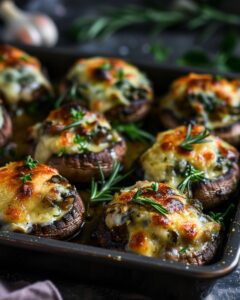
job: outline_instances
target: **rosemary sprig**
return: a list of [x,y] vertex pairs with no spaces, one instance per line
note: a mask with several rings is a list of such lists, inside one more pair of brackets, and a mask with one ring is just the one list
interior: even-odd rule
[[213,220],[214,219],[217,222],[223,226],[224,226],[224,222],[225,218],[229,215],[230,211],[235,207],[234,204],[231,203],[225,211],[226,212],[221,212],[215,213],[212,211],[209,212],[209,214]]
[[63,94],[59,96],[60,97],[56,100],[55,104],[55,108],[59,108],[65,99],[76,99],[78,96],[78,83],[76,83],[72,84],[69,88],[67,88]]
[[190,124],[189,124],[187,129],[187,133],[185,138],[183,142],[179,145],[180,147],[186,150],[191,151],[193,150],[193,145],[195,144],[208,143],[209,141],[210,140],[206,140],[206,136],[207,138],[210,134],[209,130],[207,129],[205,129],[197,135],[193,136],[191,134],[192,129],[192,125]]
[[29,155],[28,155],[26,159],[23,163],[23,166],[26,167],[27,167],[31,170],[37,166],[38,162],[38,161],[34,159]]
[[112,124],[113,128],[122,133],[128,138],[133,141],[142,141],[140,142],[147,141],[153,142],[155,141],[155,137],[153,135],[146,131],[140,128],[140,125],[135,123],[126,124],[122,124],[117,122],[115,122]]
[[121,175],[119,174],[121,166],[119,162],[114,162],[112,170],[110,177],[106,180],[103,172],[101,167],[99,165],[99,171],[101,176],[101,180],[100,183],[96,182],[95,179],[92,180],[91,185],[90,198],[90,202],[98,202],[111,201],[113,193],[116,188],[116,184],[117,184],[127,177],[130,173],[131,172],[125,173],[127,174]]
[[203,181],[205,178],[205,173],[193,167],[192,165],[188,164],[185,169],[182,175],[184,176],[184,178],[182,182],[178,185],[178,188],[183,194],[187,189],[189,194],[190,188],[190,186],[192,182],[196,182]]
[[163,215],[167,215],[168,214],[168,210],[165,208],[159,203],[154,201],[150,198],[142,196],[142,190],[140,189],[138,189],[131,201],[131,202],[136,203],[142,205],[149,205],[153,208],[159,213]]

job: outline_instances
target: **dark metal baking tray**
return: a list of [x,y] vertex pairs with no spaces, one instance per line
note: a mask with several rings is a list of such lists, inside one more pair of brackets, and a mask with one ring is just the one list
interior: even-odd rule
[[[134,290],[157,298],[166,297],[163,299],[200,299],[208,294],[217,279],[228,274],[234,270],[238,263],[240,255],[240,202],[236,199],[236,208],[233,213],[231,222],[227,227],[227,232],[224,239],[223,245],[217,258],[212,264],[204,266],[191,266],[155,258],[151,258],[124,252],[109,250],[68,241],[51,240],[17,233],[5,232],[0,232],[0,262],[2,267],[11,265],[22,270],[30,270],[50,272],[69,277],[73,276],[79,280],[90,280],[96,283]],[[76,58],[89,56],[85,53],[78,53],[65,50],[26,47],[25,50],[39,58],[48,71],[51,79],[56,80],[62,78],[66,71]],[[173,79],[192,71],[202,72],[196,69],[152,65],[134,61],[150,78],[154,84],[157,94],[162,93],[166,90]],[[224,74],[233,78],[234,74]]]

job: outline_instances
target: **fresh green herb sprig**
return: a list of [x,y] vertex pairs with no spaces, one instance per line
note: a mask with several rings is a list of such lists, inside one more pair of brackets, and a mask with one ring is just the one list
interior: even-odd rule
[[83,152],[85,153],[89,151],[87,147],[87,141],[86,137],[78,135],[77,133],[74,138],[74,143],[78,145],[79,151]]
[[63,95],[60,95],[56,101],[54,106],[56,107],[54,108],[59,108],[65,99],[76,99],[80,98],[78,96],[78,90],[79,86],[78,83],[73,83],[70,87],[66,89],[64,93],[61,94]]
[[210,134],[210,133],[208,129],[204,129],[203,131],[198,134],[194,136],[191,135],[192,130],[192,126],[193,125],[189,124],[187,130],[186,138],[184,140],[179,146],[184,149],[188,151],[192,151],[193,149],[193,145],[196,144],[207,143],[211,141],[207,140],[206,139]]
[[182,182],[178,185],[178,189],[183,193],[187,190],[189,195],[190,192],[190,187],[191,183],[195,182],[199,182],[204,180],[205,178],[205,173],[193,167],[192,165],[188,164],[185,169],[182,175],[183,175],[184,178]]
[[23,173],[20,173],[19,179],[25,184],[27,181],[31,181],[32,179],[31,175],[32,174],[28,173],[24,175]]
[[28,155],[26,159],[23,163],[23,166],[26,167],[27,167],[31,170],[35,168],[37,166],[38,162],[38,161],[34,159],[29,155]]
[[84,111],[75,109],[76,108],[71,108],[70,112],[72,120],[75,121],[82,120],[86,114]]
[[234,204],[231,203],[225,211],[226,212],[219,212],[215,213],[212,211],[209,213],[210,217],[223,226],[224,226],[224,222],[226,218],[229,214],[234,208],[235,207]]
[[158,190],[158,183],[154,182],[153,182],[150,188],[145,189],[150,192],[157,192]]
[[113,193],[116,188],[116,185],[124,179],[131,173],[129,172],[124,175],[120,175],[119,173],[121,168],[121,164],[118,162],[114,162],[111,174],[109,178],[107,179],[106,180],[102,169],[99,165],[99,170],[101,177],[100,183],[97,182],[93,179],[91,184],[90,199],[91,202],[98,202],[111,201],[112,199]]
[[189,248],[187,247],[189,246],[186,246],[184,247],[179,250],[179,254],[185,254]]
[[165,208],[159,203],[152,200],[151,198],[145,197],[142,194],[142,189],[139,188],[133,197],[131,201],[132,202],[137,204],[144,205],[145,206],[146,204],[152,207],[153,208],[159,213],[163,215],[167,215],[168,214],[168,210]]
[[122,133],[128,138],[133,141],[142,141],[140,142],[147,141],[153,142],[155,141],[155,137],[153,135],[139,127],[141,126],[135,123],[126,124],[122,124],[117,122],[115,122],[112,124],[113,128]]

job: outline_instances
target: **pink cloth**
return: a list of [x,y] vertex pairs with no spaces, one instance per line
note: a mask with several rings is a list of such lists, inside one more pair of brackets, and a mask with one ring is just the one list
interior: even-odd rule
[[29,284],[25,282],[10,283],[6,283],[0,282],[0,300],[63,300],[59,292],[52,282],[47,280],[43,281],[37,282],[33,284]]

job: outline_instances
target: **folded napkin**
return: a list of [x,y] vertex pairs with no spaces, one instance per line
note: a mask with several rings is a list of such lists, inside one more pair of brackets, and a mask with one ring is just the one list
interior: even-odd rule
[[0,300],[63,300],[58,290],[51,281],[45,280],[47,281],[40,281],[33,284],[29,284],[29,283],[24,281],[13,283],[4,282],[0,282]]

